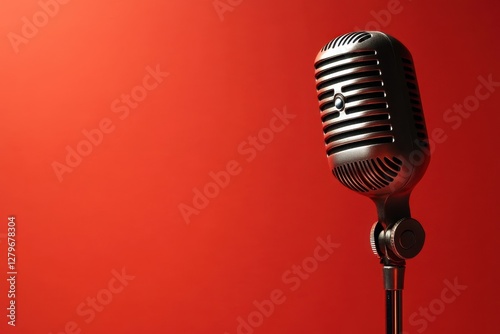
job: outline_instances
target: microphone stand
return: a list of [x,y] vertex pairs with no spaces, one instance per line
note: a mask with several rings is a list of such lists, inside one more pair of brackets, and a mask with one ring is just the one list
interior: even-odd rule
[[402,303],[404,279],[405,266],[383,266],[384,285],[386,296],[386,334],[402,334],[402,310],[403,308]]
[[[384,201],[376,201],[379,215],[379,221],[374,224],[370,233],[370,241],[373,252],[380,258],[383,266],[383,279],[385,292],[386,306],[386,334],[403,334],[403,323],[402,319],[403,307],[403,299],[404,277],[406,264],[406,260],[414,257],[422,250],[425,239],[425,233],[420,223],[416,220],[412,218],[403,218],[396,221],[393,214],[400,217],[410,217],[408,195],[400,198],[385,199]],[[387,223],[392,221],[396,223]],[[387,214],[389,211],[391,215]]]

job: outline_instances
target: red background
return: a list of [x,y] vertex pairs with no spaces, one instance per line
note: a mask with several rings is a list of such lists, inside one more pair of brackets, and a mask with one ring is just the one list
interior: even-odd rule
[[[8,33],[22,34],[24,16],[31,22],[42,6],[36,0],[3,1],[0,6],[0,102],[1,165],[0,182],[0,277],[7,278],[6,219],[15,214],[17,227],[16,327],[7,326],[8,287],[4,278],[0,287],[0,330],[5,333],[63,333],[68,323],[82,333],[237,333],[238,317],[246,318],[257,310],[253,302],[269,299],[272,291],[279,288],[287,299],[249,333],[384,333],[384,298],[380,265],[369,249],[368,232],[376,218],[374,205],[367,199],[344,188],[331,176],[325,156],[315,90],[313,62],[317,52],[330,39],[357,28],[380,29],[400,39],[413,52],[429,131],[441,127],[447,139],[436,146],[429,169],[412,195],[412,215],[422,222],[428,235],[423,253],[408,262],[403,316],[407,333],[499,333],[498,244],[499,225],[495,213],[499,161],[497,147],[499,90],[493,92],[459,125],[443,118],[448,109],[475,95],[479,75],[500,82],[499,2],[456,1],[452,3],[402,0],[398,5],[393,1],[227,1],[231,9],[219,16],[211,0],[181,1],[69,1],[16,50]],[[232,160],[238,161],[241,172],[186,224],[178,205],[192,205],[193,189],[201,189],[212,180],[209,173],[220,171]],[[115,128],[59,183],[52,163],[65,163],[67,146],[74,148],[85,139],[82,130],[93,130],[107,117]],[[149,66],[170,74],[124,119],[112,111],[111,103],[142,83]],[[237,149],[269,125],[275,108],[296,115],[250,163]],[[292,291],[281,275],[314,254],[319,238],[328,238],[340,246]],[[123,270],[134,278],[88,324],[76,309],[89,298],[103,297],[115,271]],[[446,280],[468,287],[451,303],[441,302]],[[431,306],[432,321],[417,313]]]

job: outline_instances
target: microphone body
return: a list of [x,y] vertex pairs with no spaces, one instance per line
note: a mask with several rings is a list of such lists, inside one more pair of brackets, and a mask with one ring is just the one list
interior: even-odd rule
[[422,177],[430,161],[428,139],[417,80],[412,57],[407,48],[396,39],[382,32],[371,31],[350,33],[337,37],[325,45],[319,52],[315,61],[315,77],[327,156],[333,174],[343,185],[372,199],[377,207],[379,223],[386,227],[405,217],[410,217],[409,198],[411,191]]

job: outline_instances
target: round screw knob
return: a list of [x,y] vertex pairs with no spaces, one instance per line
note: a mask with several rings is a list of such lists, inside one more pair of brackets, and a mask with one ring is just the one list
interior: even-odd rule
[[425,239],[425,233],[422,226],[417,220],[410,218],[404,218],[396,222],[388,231],[389,237],[389,245],[392,251],[399,257],[403,259],[409,259],[414,257],[422,250]]

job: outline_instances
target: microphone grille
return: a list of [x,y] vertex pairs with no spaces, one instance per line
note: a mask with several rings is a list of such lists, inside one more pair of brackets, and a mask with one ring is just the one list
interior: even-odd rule
[[411,105],[413,113],[413,117],[417,135],[418,139],[418,145],[422,147],[429,147],[428,136],[427,132],[419,93],[418,84],[416,77],[413,61],[410,59],[402,56],[403,68],[406,80],[407,87],[409,92]]
[[364,41],[372,37],[371,33],[365,32],[351,32],[338,37],[334,39],[327,44],[322,48],[322,51],[325,51],[331,48],[333,48],[350,44],[359,43]]
[[[385,89],[379,62],[376,51],[368,49],[363,49],[322,58],[315,63],[316,73],[317,89],[325,142],[328,156],[332,155],[345,150],[376,144],[392,143],[394,139],[388,108],[387,95]],[[333,40],[331,48],[340,43],[349,43],[353,36],[372,36],[367,33],[350,33]]]
[[399,159],[395,157],[391,159],[387,157],[382,158],[378,157],[375,159],[371,159],[343,164],[343,165],[335,167],[332,171],[335,177],[345,186],[355,191],[365,193],[365,192],[374,191],[384,188],[394,181],[397,177],[402,168],[403,162]]
[[325,45],[318,54],[314,63],[317,94],[325,146],[329,164],[334,175],[343,185],[355,191],[370,196],[386,195],[397,191],[402,192],[412,189],[422,176],[429,162],[429,143],[414,64],[409,50],[395,38],[384,33],[375,31],[350,32],[335,38]]

